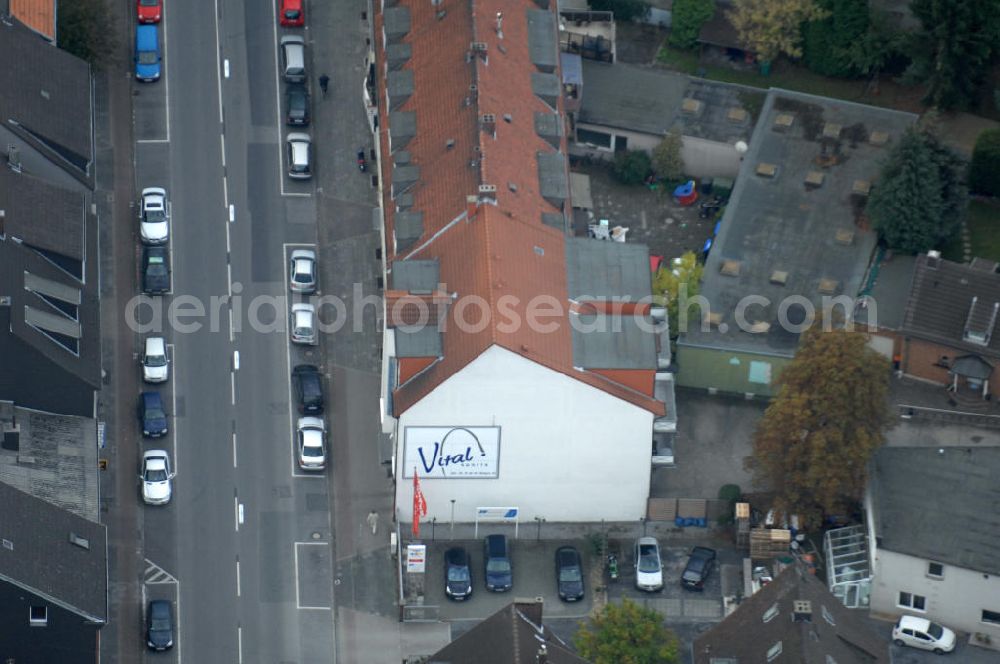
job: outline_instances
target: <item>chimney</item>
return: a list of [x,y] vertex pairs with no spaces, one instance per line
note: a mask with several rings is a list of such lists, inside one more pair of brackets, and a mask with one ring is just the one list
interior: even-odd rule
[[940,251],[935,250],[931,250],[927,252],[927,257],[926,264],[928,268],[936,269],[940,266],[941,255]]
[[480,122],[481,130],[490,134],[495,138],[496,132],[496,115],[491,113],[485,113],[480,116]]
[[479,205],[479,198],[475,195],[468,195],[466,198],[467,205],[466,206],[466,215],[468,220],[473,219],[476,215]]
[[496,16],[496,32],[499,39],[503,39],[502,25],[503,19],[503,15],[502,11],[497,11]]
[[801,623],[805,622],[806,623],[811,622],[811,617],[812,613],[811,608],[811,602],[807,600],[793,600],[793,622]]
[[480,184],[478,188],[479,197],[478,198],[480,202],[489,202],[496,203],[497,197],[497,189],[496,185],[490,184]]
[[542,623],[543,607],[543,597],[527,598],[514,598],[514,608],[536,627],[540,627]]

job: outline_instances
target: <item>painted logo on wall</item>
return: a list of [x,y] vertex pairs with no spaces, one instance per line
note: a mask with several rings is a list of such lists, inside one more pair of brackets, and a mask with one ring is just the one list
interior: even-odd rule
[[496,479],[499,473],[500,427],[460,427],[408,426],[404,431],[403,478],[412,478],[415,469],[421,479]]

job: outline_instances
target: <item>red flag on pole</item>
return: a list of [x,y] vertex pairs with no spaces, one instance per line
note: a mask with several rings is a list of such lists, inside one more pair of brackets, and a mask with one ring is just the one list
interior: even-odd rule
[[419,538],[419,519],[427,515],[427,506],[426,501],[420,488],[419,480],[416,469],[414,467],[413,484],[413,520],[412,531],[414,538]]

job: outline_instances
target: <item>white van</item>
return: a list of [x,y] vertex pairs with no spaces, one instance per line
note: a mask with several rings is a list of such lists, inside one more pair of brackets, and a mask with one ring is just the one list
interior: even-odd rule
[[159,383],[166,382],[169,377],[169,371],[165,340],[161,337],[148,337],[145,341],[144,350],[142,358],[143,380],[148,383]]

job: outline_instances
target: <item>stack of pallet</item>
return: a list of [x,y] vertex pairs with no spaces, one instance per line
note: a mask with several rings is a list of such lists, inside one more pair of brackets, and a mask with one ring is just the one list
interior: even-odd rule
[[750,530],[750,555],[753,560],[767,560],[787,554],[792,539],[790,530],[780,529],[755,528]]

